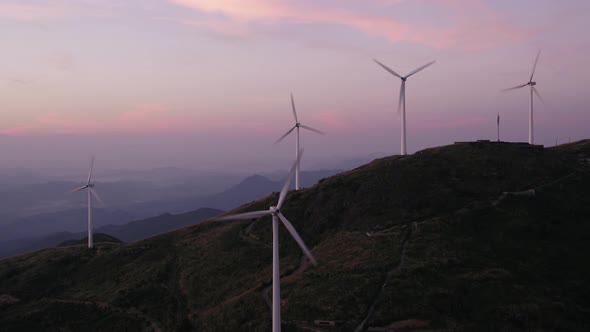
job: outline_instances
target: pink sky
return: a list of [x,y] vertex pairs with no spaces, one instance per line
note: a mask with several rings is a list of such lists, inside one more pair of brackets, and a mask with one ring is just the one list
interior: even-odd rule
[[[302,122],[327,132],[328,136],[304,135],[303,140],[309,163],[380,153],[399,154],[399,118],[395,110],[400,81],[375,65],[371,59],[376,58],[403,74],[435,58],[438,63],[408,80],[408,146],[410,151],[460,140],[495,138],[495,118],[501,112],[503,137],[508,140],[526,141],[528,98],[527,91],[498,92],[504,88],[527,82],[536,50],[543,49],[535,79],[546,103],[536,102],[535,115],[536,141],[542,144],[586,138],[590,121],[585,83],[589,77],[590,41],[579,33],[590,29],[590,5],[585,0],[555,1],[465,0],[329,0],[323,1],[241,0],[5,0],[0,3],[0,38],[3,42],[3,55],[0,61],[0,146],[5,152],[0,168],[45,164],[57,167],[100,153],[108,167],[152,167],[175,164],[193,167],[237,167],[245,163],[253,168],[279,168],[293,157],[293,141],[271,145],[292,123],[289,95],[293,91]],[[133,146],[137,154],[123,153],[125,146]],[[111,143],[115,136],[122,144]]]

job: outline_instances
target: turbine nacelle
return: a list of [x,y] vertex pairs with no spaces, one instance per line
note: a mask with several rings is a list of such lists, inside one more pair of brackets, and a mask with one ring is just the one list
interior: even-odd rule
[[[285,134],[278,139],[275,143],[276,144],[283,140],[285,138],[293,131],[296,129],[301,128],[314,132],[321,135],[325,135],[325,133],[321,131],[303,124],[298,121],[293,95],[291,93],[292,110],[295,121],[295,125],[288,130]],[[298,150],[296,151],[300,151],[297,145]],[[298,179],[299,175],[298,173],[297,178]],[[297,180],[296,180],[297,183],[299,181]],[[296,187],[297,187],[298,190],[298,184]],[[298,132],[297,130],[297,134],[298,136]],[[298,142],[299,138],[297,138]]]
[[528,83],[529,85],[534,86],[538,83],[534,82],[532,82],[532,81]]

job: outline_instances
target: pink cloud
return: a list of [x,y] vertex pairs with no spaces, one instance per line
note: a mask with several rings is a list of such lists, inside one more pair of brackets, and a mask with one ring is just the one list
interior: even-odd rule
[[224,35],[233,36],[245,36],[248,32],[247,28],[241,24],[226,20],[218,19],[188,19],[168,17],[161,17],[160,20],[175,22],[181,24],[198,27]]
[[348,118],[347,120],[342,113],[334,112],[319,112],[321,113],[316,113],[311,116],[313,122],[312,122],[311,126],[315,128],[316,127],[321,130],[336,130],[347,129],[351,127],[351,123]]
[[[285,1],[255,0],[246,2],[239,0],[168,0],[175,4],[218,17],[220,15],[228,21],[245,26],[252,22],[273,23],[282,21],[300,23],[326,23],[352,27],[365,33],[382,37],[392,42],[411,42],[423,44],[439,48],[458,46],[471,49],[488,47],[501,42],[526,39],[528,34],[516,28],[513,24],[485,5],[481,1],[447,0],[436,2],[417,2],[422,5],[442,7],[452,13],[449,26],[439,27],[427,26],[422,24],[410,23],[379,14],[361,14],[352,10],[348,10],[340,5],[329,8],[319,6],[307,7],[300,3],[296,5]],[[365,2],[369,8],[377,11],[381,6],[393,6],[406,1],[398,0],[374,0]],[[219,27],[219,22],[215,22],[214,28]],[[191,20],[193,25],[199,20]]]
[[35,21],[41,19],[47,19],[56,18],[62,16],[63,12],[60,8],[46,4],[45,5],[39,4],[34,5],[32,4],[24,4],[21,2],[4,2],[0,4],[0,18],[22,21]]
[[232,114],[216,115],[210,112],[196,112],[190,115],[182,114],[161,105],[146,104],[116,115],[94,119],[69,117],[62,114],[49,112],[43,114],[26,126],[17,126],[0,129],[0,135],[17,136],[25,136],[51,134],[87,134],[121,132],[128,133],[172,133],[194,131],[211,131],[226,130],[230,128],[235,131],[268,132],[268,128],[273,128],[269,124],[258,121],[243,121],[243,119]]

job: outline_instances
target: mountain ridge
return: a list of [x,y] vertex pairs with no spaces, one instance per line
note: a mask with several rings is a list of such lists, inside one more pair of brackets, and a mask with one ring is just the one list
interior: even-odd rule
[[[325,179],[309,189],[289,193],[282,211],[309,245],[320,265],[295,273],[300,265],[300,250],[283,229],[280,233],[282,306],[284,331],[303,330],[318,319],[337,322],[336,330],[349,331],[359,328],[396,326],[418,321],[422,329],[467,331],[502,330],[547,330],[584,331],[590,322],[585,312],[590,308],[589,291],[582,281],[590,278],[590,270],[584,263],[590,236],[590,164],[590,140],[550,148],[528,149],[513,144],[477,143],[427,149],[413,155],[381,158],[355,169]],[[98,256],[82,248],[53,248],[0,261],[0,294],[19,300],[13,304],[0,306],[0,321],[9,331],[26,328],[85,327],[98,315],[89,309],[100,309],[101,330],[117,328],[150,328],[155,321],[159,330],[240,331],[269,330],[270,312],[260,293],[270,282],[270,224],[268,218],[231,222],[205,222],[118,247],[105,247]],[[276,192],[228,212],[233,213],[264,209],[277,202]],[[506,192],[523,192],[534,190],[534,195],[502,195]],[[138,311],[142,316],[126,315],[129,310]],[[51,314],[58,309],[61,314],[58,318]]]

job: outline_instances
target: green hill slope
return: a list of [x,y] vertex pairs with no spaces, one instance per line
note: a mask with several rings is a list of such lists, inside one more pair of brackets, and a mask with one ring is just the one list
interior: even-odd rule
[[[320,265],[307,267],[295,242],[281,229],[282,316],[285,331],[302,330],[318,319],[335,321],[342,332],[371,326],[444,331],[586,331],[590,325],[590,289],[584,282],[590,279],[590,269],[586,265],[590,234],[590,140],[548,149],[534,149],[525,145],[502,143],[460,144],[421,151],[415,155],[388,157],[324,180],[310,189],[289,193],[283,211],[310,246]],[[270,219],[236,222],[208,222],[121,246],[103,246],[98,253],[79,247],[49,249],[0,261],[0,326],[6,330],[64,330],[269,331],[270,311],[263,296],[271,281]],[[275,194],[232,211],[239,212],[267,208],[278,200]]]

